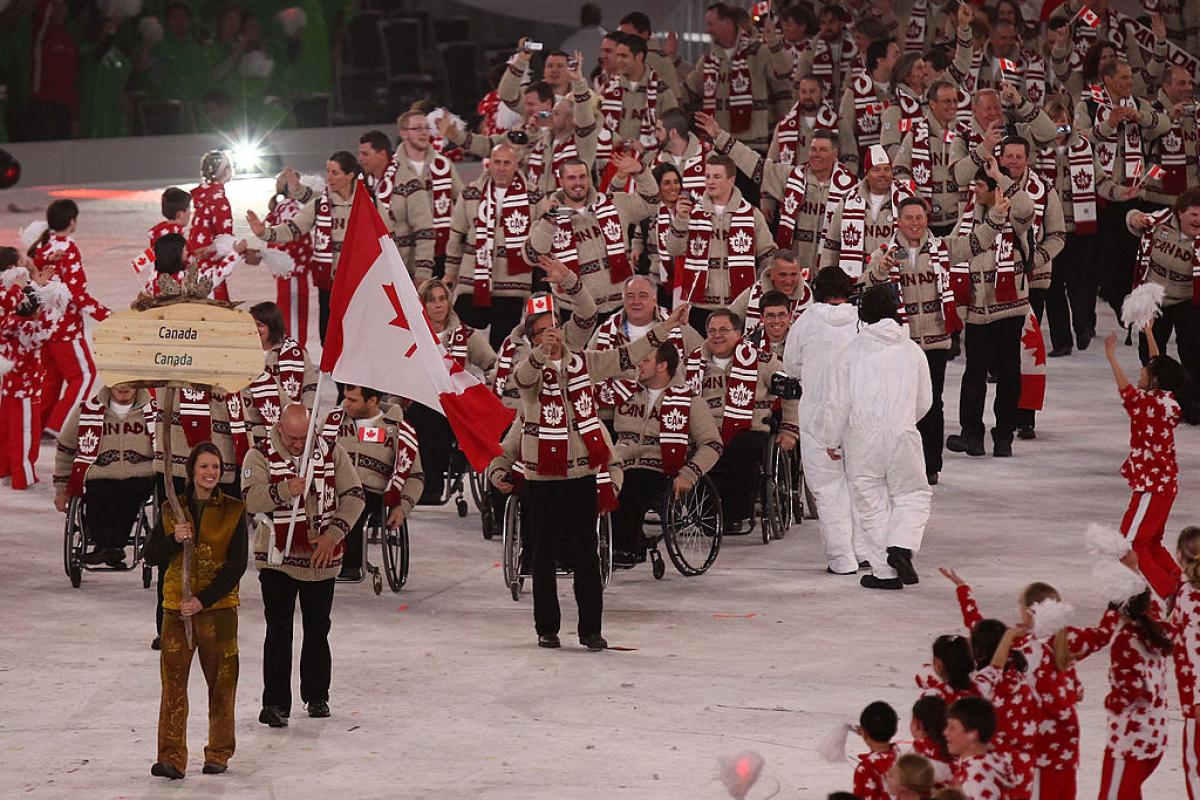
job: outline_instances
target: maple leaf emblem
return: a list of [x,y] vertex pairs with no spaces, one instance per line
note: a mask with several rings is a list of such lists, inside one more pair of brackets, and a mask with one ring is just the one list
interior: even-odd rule
[[880,116],[870,113],[863,116],[860,121],[860,127],[864,133],[872,134],[878,131],[880,122]]
[[260,411],[264,419],[270,424],[274,424],[278,421],[279,411],[278,404],[271,400],[266,400],[262,405]]
[[1082,192],[1090,188],[1092,181],[1092,176],[1089,170],[1084,170],[1077,173],[1073,178],[1073,183],[1077,190]]
[[574,404],[575,413],[577,418],[587,418],[592,415],[594,408],[593,400],[590,394],[585,392],[578,397]]
[[544,406],[543,411],[543,415],[548,424],[556,426],[560,424],[564,417],[564,408],[558,403],[552,402]]
[[667,430],[672,431],[679,431],[683,429],[686,423],[686,417],[680,410],[676,408],[663,415],[661,419],[662,423]]
[[795,150],[789,146],[781,146],[779,152],[779,162],[787,164],[794,164],[793,160],[795,155]]
[[336,501],[336,491],[334,486],[330,485],[325,485],[323,493],[322,505],[326,508],[332,508]]
[[87,453],[92,453],[97,447],[99,443],[99,438],[94,431],[88,430],[79,436],[78,443],[80,451]]
[[843,243],[848,247],[853,248],[857,248],[862,239],[862,231],[856,227],[848,226],[843,229]]
[[1040,105],[1041,103],[1043,92],[1040,84],[1036,83],[1031,83],[1025,87],[1029,98],[1034,105]]
[[301,388],[300,381],[293,377],[290,376],[282,382],[282,386],[288,396],[294,399],[298,399],[300,394]]
[[744,74],[738,74],[731,82],[731,91],[738,94],[742,94],[748,91],[750,87],[749,77]]
[[434,201],[434,209],[438,216],[443,216],[450,210],[450,198],[444,194],[440,194]]
[[605,382],[598,387],[599,397],[601,404],[609,406],[614,405],[616,400],[615,392],[612,386],[609,382]]
[[395,466],[396,470],[402,473],[407,473],[413,467],[413,460],[407,451],[401,449],[397,454]]
[[692,256],[697,258],[703,256],[706,250],[705,242],[699,237],[693,237],[689,243],[689,251]]
[[1039,331],[1030,328],[1024,331],[1021,339],[1023,348],[1034,353],[1034,364],[1039,365],[1047,363],[1043,343]]
[[713,95],[716,93],[717,85],[717,81],[715,76],[705,77],[703,90],[705,95]]
[[236,394],[230,394],[228,402],[228,407],[232,416],[240,416],[242,404],[241,403],[240,396]]
[[621,226],[616,220],[610,219],[603,227],[602,232],[605,238],[610,241],[615,241],[621,237]]
[[553,242],[552,246],[555,251],[562,251],[567,249],[571,243],[571,235],[569,232],[562,230],[557,230],[553,237]]
[[921,25],[915,18],[910,20],[907,33],[910,38],[915,38],[921,34]]
[[913,178],[918,185],[925,185],[930,179],[930,170],[923,162],[912,166],[912,172]]
[[731,250],[736,253],[745,253],[749,251],[753,243],[753,238],[742,229],[728,239]]
[[730,388],[729,392],[730,398],[735,405],[739,407],[744,407],[749,405],[753,399],[753,393],[749,388],[743,384],[738,384]]
[[183,389],[182,392],[185,399],[192,402],[198,402],[203,400],[205,396],[204,390],[188,389]]
[[1178,151],[1181,146],[1181,139],[1172,131],[1163,137],[1163,148],[1167,151],[1172,153]]
[[311,234],[314,250],[319,251],[323,251],[329,247],[331,237],[319,228],[314,227],[311,231]]
[[790,194],[785,198],[784,205],[785,211],[789,216],[794,215],[798,207],[798,201],[794,195]]
[[528,214],[519,210],[515,210],[504,221],[504,225],[506,230],[509,235],[518,235],[524,232],[528,225]]
[[1111,164],[1113,157],[1113,152],[1107,148],[1101,148],[1099,154],[1102,165],[1106,167]]

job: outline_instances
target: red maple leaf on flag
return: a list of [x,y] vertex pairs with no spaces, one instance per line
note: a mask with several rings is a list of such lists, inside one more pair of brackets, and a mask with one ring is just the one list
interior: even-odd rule
[[1028,325],[1023,332],[1021,341],[1024,348],[1033,354],[1034,364],[1040,365],[1046,363],[1046,354],[1042,339],[1039,330]]
[[[411,330],[403,310],[394,284],[387,284],[382,286],[384,292],[387,296],[397,316],[388,324],[406,330]],[[438,338],[428,317],[423,312],[423,319],[436,340]],[[417,349],[415,341],[405,353],[404,358],[410,358]]]

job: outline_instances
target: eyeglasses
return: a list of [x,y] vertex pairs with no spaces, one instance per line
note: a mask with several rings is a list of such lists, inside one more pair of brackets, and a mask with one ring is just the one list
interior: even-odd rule
[[775,313],[766,313],[762,315],[762,318],[767,321],[786,321],[790,315],[788,312],[779,312]]
[[731,327],[726,327],[722,328],[709,328],[707,331],[709,335],[726,335],[734,333],[736,331]]
[[409,127],[401,128],[402,131],[415,132],[424,131],[428,129],[424,126],[420,126],[416,127]]

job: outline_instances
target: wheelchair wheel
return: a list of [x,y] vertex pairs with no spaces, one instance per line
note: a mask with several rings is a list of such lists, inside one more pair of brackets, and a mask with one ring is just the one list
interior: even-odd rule
[[502,531],[503,549],[503,579],[511,594],[514,601],[519,600],[524,581],[520,574],[523,548],[521,527],[523,514],[519,498],[513,493],[506,501]]
[[492,540],[498,531],[498,524],[491,500],[490,494],[485,494],[483,501],[479,509],[480,513],[482,533],[485,540]]
[[[384,571],[391,592],[399,592],[407,582],[409,573],[410,548],[408,524],[407,520],[398,528],[383,527],[380,539],[382,550]],[[382,593],[377,572],[374,577],[376,595]],[[367,537],[364,534],[364,564],[366,555]]]
[[602,586],[606,588],[610,584],[613,568],[612,533],[610,516],[606,513],[597,516],[597,548],[599,557]]
[[83,568],[83,556],[86,546],[86,541],[83,526],[83,499],[80,495],[70,499],[66,515],[64,534],[64,570],[74,588],[80,588],[81,584]]
[[679,573],[687,577],[697,576],[706,572],[715,560],[720,550],[723,528],[721,501],[714,484],[708,476],[703,476],[691,490],[677,499],[670,490],[665,493],[661,513],[663,528],[663,537],[669,557]]
[[469,484],[470,492],[474,505],[481,514],[485,513],[485,509],[490,510],[490,505],[488,505],[488,485],[485,476],[476,472],[472,469],[469,469]]
[[775,493],[777,500],[778,513],[774,519],[778,524],[775,534],[775,538],[783,539],[792,523],[793,515],[792,466],[791,452],[785,451],[776,443],[773,447],[774,457],[773,475],[775,484]]

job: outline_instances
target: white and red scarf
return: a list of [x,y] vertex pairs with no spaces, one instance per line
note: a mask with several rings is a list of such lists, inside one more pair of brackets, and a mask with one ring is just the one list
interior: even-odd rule
[[840,79],[835,81],[835,68],[839,77],[852,74],[858,51],[857,46],[848,28],[843,32],[838,62],[835,66],[833,59],[833,52],[828,42],[818,36],[815,40],[815,48],[811,71],[823,87],[823,96],[831,98],[835,85],[840,85]]
[[[725,378],[722,424],[722,441],[727,445],[740,433],[749,429],[753,420],[758,383],[758,367],[759,353],[751,343],[743,339],[734,349],[729,366],[729,371]],[[704,376],[707,369],[708,360],[704,355],[703,348],[698,348],[689,355],[686,367],[686,383],[690,392],[698,396],[702,394]]]
[[[211,404],[214,399],[208,391],[203,389],[180,389],[179,394],[179,422],[189,449],[204,441],[211,441],[212,436]],[[239,392],[225,395],[225,403],[236,460],[239,465],[250,447],[249,429],[245,419],[244,408]]]
[[[931,132],[929,120],[923,114],[912,119],[902,118],[900,122],[900,129],[902,133],[912,132],[911,166],[910,167],[916,194],[932,204],[933,196],[933,169],[934,165],[931,149]],[[952,124],[943,131],[943,144],[952,144],[957,135]]]
[[1025,190],[1034,205],[1034,214],[1031,225],[1033,229],[1035,242],[1042,242],[1045,213],[1048,196],[1049,185],[1035,170],[1027,169],[1027,178]]
[[378,203],[383,205],[389,218],[393,223],[396,221],[390,205],[391,198],[395,191],[396,177],[399,167],[398,154],[390,161],[381,178],[374,182],[373,190]]
[[928,0],[914,0],[910,8],[910,13],[903,44],[903,52],[920,54],[925,52],[926,39],[928,22]]
[[[729,275],[729,301],[753,284],[756,273],[756,241],[754,208],[743,199],[737,209],[729,211],[730,223],[725,235],[726,249],[726,265]],[[693,207],[688,224],[687,247],[680,284],[685,301],[705,299],[707,287],[706,281],[710,260],[711,242],[714,236],[713,215],[701,203]]]
[[[625,314],[623,310],[611,316],[598,326],[593,348],[598,351],[613,349],[626,345],[630,342],[625,325]],[[597,385],[597,398],[602,408],[612,408],[620,405],[629,399],[637,389],[637,381],[633,379],[610,378]],[[681,359],[685,357],[682,332],[680,328],[673,328],[667,340],[674,345]],[[668,316],[665,309],[657,307],[655,317],[656,322],[664,321]]]
[[507,382],[515,366],[515,357],[519,344],[511,335],[505,338],[497,355],[496,368],[493,378],[493,391],[497,397],[503,397]]
[[[643,76],[646,98],[645,108],[634,113],[640,114],[639,121],[638,141],[644,146],[651,147],[657,142],[656,130],[658,94],[660,81],[654,70],[647,67]],[[614,75],[601,93],[600,112],[604,126],[618,136],[625,107],[625,88],[620,75]]]
[[686,256],[671,256],[667,249],[669,237],[671,236],[671,224],[673,212],[666,204],[660,203],[654,225],[655,241],[660,262],[660,279],[664,288],[673,289],[681,278]]
[[[395,437],[387,436],[369,440],[364,437],[370,429],[358,429],[353,419],[349,418],[343,408],[335,408],[330,414],[325,423],[325,430],[336,429],[339,437],[354,437],[361,441],[377,441],[394,450],[393,468],[384,492],[384,502],[387,507],[394,507],[400,504],[404,486],[410,476],[418,455],[417,435],[415,429],[405,419],[395,423],[396,431]],[[388,420],[389,425],[394,421]]]
[[855,132],[860,154],[864,153],[870,146],[880,142],[882,114],[889,105],[887,101],[879,100],[876,95],[874,82],[868,74],[863,73],[854,77],[851,82],[855,114]]
[[[705,192],[705,161],[712,148],[711,142],[706,140],[695,140],[699,143],[696,152],[690,156],[686,156],[682,164],[678,168],[680,172],[682,190],[690,194],[694,203],[698,203]],[[657,156],[657,163],[675,164],[673,157],[664,150]]]
[[[839,267],[849,275],[856,278],[862,274],[868,262],[865,225],[867,209],[867,204],[864,190],[861,184],[842,199],[842,212],[840,236]],[[901,201],[914,195],[906,185],[894,180],[889,198],[886,202],[890,203],[892,224],[894,225],[897,217],[896,211]]]
[[560,166],[568,159],[579,158],[579,153],[574,136],[570,135],[562,141],[552,142],[553,136],[548,137],[542,136],[531,147],[526,162],[526,171],[530,181],[535,186],[539,185],[546,165],[546,155],[547,149],[552,149],[551,162],[551,170],[557,186],[557,178]]
[[[807,137],[801,137],[804,115],[798,105],[794,105],[785,117],[778,123],[775,133],[775,139],[778,144],[777,162],[791,166],[796,166],[799,160],[799,153],[809,145]],[[814,118],[812,130],[823,130],[836,131],[838,124],[838,116],[836,110],[828,103],[824,103],[818,108]]]
[[[1017,301],[1015,257],[1015,238],[1011,221],[1006,219],[993,247],[996,266],[995,289],[995,298],[998,303],[1013,303]],[[971,277],[969,262],[959,262],[951,267],[951,285],[957,304],[968,305],[970,300]],[[973,192],[969,192],[956,232],[959,236],[969,236],[976,226],[975,214],[975,197]]]
[[[1095,150],[1103,169],[1111,176],[1115,165],[1118,146],[1122,146],[1122,154],[1126,186],[1133,185],[1144,169],[1143,143],[1140,122],[1122,122],[1117,126],[1116,135],[1111,138],[1102,137],[1099,132],[1099,126],[1105,122],[1114,109],[1114,103],[1107,91],[1102,88],[1092,87],[1092,96],[1099,103],[1096,114],[1096,126],[1092,129],[1096,135]],[[1137,101],[1130,96],[1116,101],[1116,107],[1121,107],[1138,109]]]
[[[1070,187],[1074,233],[1078,235],[1090,235],[1097,231],[1097,199],[1092,146],[1083,136],[1076,136],[1067,148],[1067,165]],[[1057,183],[1058,172],[1057,149],[1055,145],[1038,149],[1035,167],[1043,179],[1053,186]]]
[[[318,530],[311,540],[324,533],[335,513],[337,501],[334,450],[338,428],[327,420],[320,435],[315,438],[310,456],[311,480],[307,491],[314,501]],[[274,548],[281,551],[286,547],[289,524],[294,528],[290,553],[283,562],[309,566],[309,558],[296,558],[293,554],[312,550],[306,501],[296,503],[289,501],[275,507],[271,514]],[[299,476],[296,470],[296,459],[289,455],[279,453],[274,446],[272,436],[255,446],[268,458],[269,482],[273,487]],[[335,559],[340,558],[342,543],[335,548]]]
[[522,250],[530,231],[532,208],[524,179],[518,171],[509,186],[501,190],[503,194],[500,208],[496,208],[496,189],[490,177],[486,178],[480,190],[481,195],[475,216],[475,259],[472,306],[487,307],[491,305],[491,292],[494,270],[494,256],[497,240],[497,222],[503,227],[508,271],[510,275],[531,272],[531,268],[525,261]]
[[[957,301],[950,263],[949,248],[942,238],[930,235],[919,251],[918,257],[922,254],[928,254],[930,268],[934,274],[944,322],[945,332],[949,334],[962,330],[964,326],[957,312]],[[907,303],[899,263],[893,265],[889,273],[890,280],[897,285],[900,296],[899,316],[902,324],[907,324]],[[885,249],[899,248],[907,250],[906,245],[901,242],[898,235],[894,233]],[[970,279],[969,270],[965,276],[967,283],[963,305],[969,301],[969,285]],[[911,268],[916,269],[918,264],[913,263]]]
[[[1163,169],[1162,186],[1163,193],[1174,196],[1183,192],[1187,188],[1187,157],[1185,144],[1188,134],[1183,130],[1183,116],[1178,120],[1172,120],[1169,131],[1154,142],[1160,156],[1160,162]],[[1191,135],[1195,137],[1200,129],[1200,104],[1193,103],[1193,130]],[[1161,112],[1166,114],[1170,107]]]
[[435,256],[444,256],[449,238],[453,208],[453,166],[451,160],[436,152],[429,163],[426,187],[430,195],[435,236]]
[[[781,248],[790,248],[795,235],[799,213],[803,205],[807,188],[806,166],[798,166],[793,168],[785,183],[784,196],[776,236],[776,243]],[[839,163],[835,162],[824,204],[818,212],[819,227],[815,235],[826,229],[832,216],[832,211],[836,206],[857,183],[855,176]]]
[[470,339],[475,330],[460,322],[457,327],[448,331],[446,350],[450,358],[462,369],[466,369],[467,365]]
[[[747,43],[742,36],[738,38],[730,62],[728,109],[730,117],[730,132],[735,134],[750,130],[753,108],[752,82]],[[701,66],[703,81],[702,109],[706,114],[714,115],[717,108],[717,92],[722,70],[722,60],[711,51],[704,56]]]
[[[97,460],[104,433],[104,420],[108,405],[94,396],[81,404],[78,423],[76,451],[67,484],[67,497],[77,497],[82,495],[87,471]],[[146,428],[146,435],[151,444],[153,453],[155,441],[154,433],[157,416],[157,409],[152,398],[142,406],[142,411]]]
[[686,463],[689,449],[691,400],[694,395],[687,386],[675,384],[667,387],[662,395],[659,413],[659,437],[662,472],[669,477],[677,475]]
[[[766,290],[761,281],[755,283],[750,292],[746,308],[743,329],[745,335],[750,335],[762,325],[761,310],[761,299]],[[789,298],[789,308],[791,315],[789,326],[794,323],[807,308],[811,297],[811,290],[807,283],[810,272],[806,267],[801,269],[801,298]]]
[[[1139,244],[1137,269],[1134,279],[1134,288],[1139,286],[1147,280],[1151,264],[1155,229],[1167,222],[1174,216],[1174,211],[1170,208],[1157,210],[1147,215],[1148,219],[1146,227],[1141,236]],[[1192,306],[1200,306],[1200,237],[1195,237],[1192,259]]]
[[310,233],[312,246],[313,282],[320,289],[330,290],[332,286],[334,253],[333,228],[333,205],[330,195],[330,190],[327,188],[314,198],[314,222]]
[[278,420],[282,409],[280,393],[281,388],[291,402],[297,403],[302,402],[305,361],[304,352],[298,342],[288,337],[284,337],[280,344],[274,348],[277,354],[277,366],[267,368],[246,388],[252,404],[268,426],[273,426]]
[[[598,193],[593,202],[577,213],[591,213],[595,218],[605,245],[605,257],[609,270],[611,283],[619,284],[632,275],[625,238],[625,228],[621,221],[619,213],[609,194]],[[579,275],[579,259],[577,238],[571,221],[576,214],[561,205],[556,220],[556,230],[553,237],[551,253],[574,273]]]
[[[572,427],[579,433],[587,450],[589,467],[604,468],[611,456],[601,431],[601,424],[596,414],[597,406],[595,390],[588,372],[585,359],[578,353],[569,353],[564,356],[566,360],[566,387],[562,386],[558,368],[551,364],[543,366],[539,399],[540,415],[538,426],[538,473],[549,476],[566,476],[568,472],[570,431]],[[567,404],[573,411],[573,425],[568,423]]]

